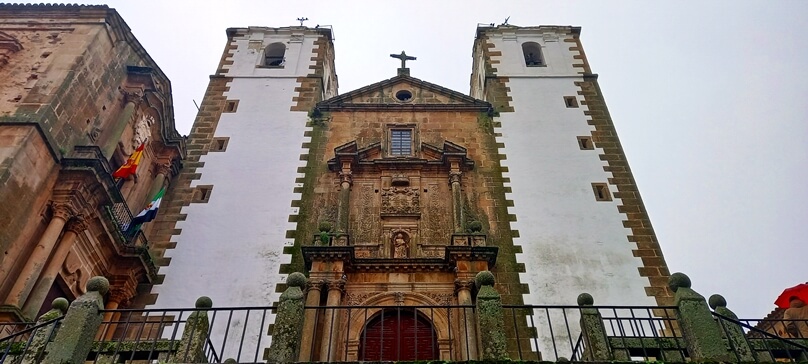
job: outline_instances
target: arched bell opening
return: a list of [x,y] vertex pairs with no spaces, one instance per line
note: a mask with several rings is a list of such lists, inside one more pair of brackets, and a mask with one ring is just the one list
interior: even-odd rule
[[396,361],[435,360],[439,359],[437,336],[431,321],[420,312],[401,308],[382,310],[368,320],[360,335],[359,356],[359,361]]

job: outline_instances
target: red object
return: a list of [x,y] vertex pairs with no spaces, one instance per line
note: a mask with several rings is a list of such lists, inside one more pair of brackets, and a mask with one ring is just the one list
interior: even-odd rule
[[802,283],[790,288],[785,289],[776,300],[774,303],[780,308],[789,308],[789,302],[791,297],[796,297],[803,301],[804,303],[808,304],[808,284]]
[[132,175],[136,174],[137,168],[142,158],[143,152],[145,145],[145,141],[130,155],[126,163],[115,171],[112,175],[115,179],[127,178]]
[[434,360],[438,359],[437,338],[430,322],[419,314],[417,318],[412,312],[392,310],[386,310],[380,315],[370,320],[360,338],[360,344],[359,353],[361,361],[397,361]]

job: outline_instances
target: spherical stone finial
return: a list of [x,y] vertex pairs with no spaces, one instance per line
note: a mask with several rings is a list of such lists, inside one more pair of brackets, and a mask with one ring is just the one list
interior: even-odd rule
[[478,288],[482,286],[493,286],[495,282],[495,278],[493,274],[489,271],[481,271],[476,275],[475,280],[476,285]]
[[569,362],[570,360],[565,357],[558,357],[557,360],[557,362]]
[[225,360],[224,363],[237,363],[237,361],[236,360],[232,358],[229,358]]
[[297,272],[293,272],[287,277],[286,282],[287,286],[290,287],[297,287],[301,288],[305,286],[307,279],[304,274]]
[[196,300],[195,305],[196,308],[203,309],[211,308],[212,306],[212,299],[209,297],[205,296],[201,296]]
[[691,281],[689,277],[683,273],[677,272],[672,274],[669,278],[668,286],[675,292],[681,287],[686,288],[691,288]]
[[51,309],[55,309],[60,311],[64,314],[66,312],[69,306],[69,304],[68,300],[62,297],[58,297],[52,301],[51,308]]
[[108,279],[102,276],[96,276],[89,279],[86,285],[86,290],[89,292],[95,291],[100,293],[102,295],[106,294],[109,290],[110,285]]
[[709,297],[708,302],[709,306],[714,310],[719,307],[726,307],[727,305],[726,299],[722,296],[718,294],[714,294]]
[[579,306],[592,306],[594,303],[594,299],[592,295],[588,293],[581,293],[577,298],[577,302]]

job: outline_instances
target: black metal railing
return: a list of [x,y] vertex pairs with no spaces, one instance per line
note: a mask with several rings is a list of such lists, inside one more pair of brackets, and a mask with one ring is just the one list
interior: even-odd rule
[[24,358],[27,362],[37,363],[41,362],[44,357],[45,351],[45,346],[52,340],[59,328],[63,317],[58,318],[37,324],[29,323],[5,323],[1,324],[0,329],[4,333],[0,340],[0,363],[8,362],[13,363],[21,362]]
[[75,146],[73,150],[68,157],[63,158],[61,162],[63,169],[87,171],[94,173],[97,180],[103,187],[111,204],[104,206],[104,213],[109,222],[114,233],[116,241],[125,246],[146,246],[145,239],[140,233],[140,226],[132,226],[133,215],[123,196],[120,192],[112,176],[112,168],[98,146]]
[[[304,317],[311,332],[305,332],[301,349],[304,358],[313,361],[443,360],[460,361],[480,357],[483,349],[477,341],[476,307],[471,305],[366,306],[309,306],[304,308]],[[128,362],[139,360],[167,360],[174,355],[189,355],[181,340],[188,329],[189,316],[200,309],[153,309],[149,310],[108,310],[89,361],[98,362],[109,360]],[[567,306],[503,305],[508,355],[513,360],[556,360],[566,358],[578,361],[591,361],[579,323],[583,307]],[[637,360],[686,361],[686,346],[675,324],[675,307],[602,306],[597,308],[601,313],[606,331],[617,358]],[[231,357],[239,362],[262,362],[271,342],[270,323],[274,321],[275,305],[266,307],[214,308],[205,310],[210,326],[204,334],[204,356],[208,362],[217,363]]]
[[[128,363],[143,360],[156,360],[182,362],[195,362],[195,344],[188,340],[183,341],[183,337],[196,334],[204,343],[201,349],[201,354],[208,363],[221,363],[227,358],[233,358],[240,362],[264,362],[264,352],[269,346],[268,325],[274,317],[275,306],[265,307],[242,307],[199,309],[136,309],[104,310],[105,317],[99,329],[94,346],[87,360],[94,363],[107,362],[111,360]],[[203,311],[207,314],[208,326],[206,332],[198,332],[200,326],[187,324],[193,313]]]
[[[304,332],[300,348],[302,360],[327,362],[346,361],[464,360],[482,358],[486,343],[478,341],[477,308],[472,305],[345,305],[341,306],[307,306],[303,311]],[[131,363],[142,361],[207,362],[220,363],[231,357],[238,362],[265,362],[277,306],[252,307],[103,310],[104,319],[87,360],[94,363],[108,362]],[[502,311],[508,357],[512,360],[531,361],[557,361],[563,358],[584,362],[598,361],[588,347],[588,335],[594,335],[582,324],[584,315],[597,315],[607,342],[612,360],[684,362],[690,360],[685,341],[678,327],[676,307],[503,305]],[[808,357],[808,339],[784,338],[754,327],[757,320],[738,320],[713,314],[723,330],[729,351],[739,361],[805,361]],[[42,324],[6,324],[0,328],[9,334],[0,340],[0,354],[15,361],[25,356],[32,357],[44,356],[41,343],[52,340],[60,322],[55,320]],[[751,348],[752,357],[747,356],[744,347]],[[782,320],[784,326],[792,320]]]
[[[804,325],[808,324],[805,320],[767,319],[763,320],[736,319],[712,312],[719,324],[735,358],[740,361],[769,362],[803,362],[808,361],[808,338],[802,336],[798,325]],[[748,354],[745,349],[749,348]]]
[[[578,361],[590,361],[585,339],[581,328],[580,321],[584,307],[572,306],[524,305],[503,305],[506,321],[510,320],[509,330],[509,351],[511,359],[518,360],[556,361],[562,358]],[[602,318],[606,335],[615,357],[619,359],[644,360],[683,361],[687,357],[686,346],[677,327],[675,316],[676,306],[588,306],[599,311]],[[521,315],[526,321],[526,326],[519,322]]]

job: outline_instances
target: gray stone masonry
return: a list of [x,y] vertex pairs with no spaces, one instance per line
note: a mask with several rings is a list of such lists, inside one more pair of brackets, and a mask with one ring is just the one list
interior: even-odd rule
[[196,300],[195,307],[200,310],[194,312],[189,315],[180,341],[177,348],[177,352],[173,356],[170,362],[177,363],[206,363],[207,361],[204,353],[204,349],[208,336],[210,326],[206,309],[212,308],[212,301],[209,297],[203,296]]
[[286,282],[288,288],[284,291],[280,297],[280,301],[272,335],[272,342],[268,354],[267,359],[269,363],[289,363],[297,361],[302,338],[302,334],[304,313],[304,295],[301,288],[306,284],[307,278],[301,273],[296,272],[289,275]]
[[[47,346],[49,342],[58,332],[58,323],[55,322],[41,327],[36,331],[28,349],[23,356],[21,364],[35,364],[41,362]],[[63,316],[69,307],[69,302],[64,298],[59,297],[53,300],[50,310],[37,319],[36,325],[38,326]]]
[[[723,320],[719,320],[719,324],[724,332],[731,349],[735,354],[737,359],[742,362],[756,362],[754,354],[749,344],[741,327],[734,323],[728,322]],[[711,295],[708,302],[710,307],[718,314],[737,321],[738,317],[730,310],[726,307],[727,303],[724,297],[717,294]],[[768,358],[760,358],[757,360],[769,361],[773,361],[770,355]]]
[[684,273],[673,273],[669,279],[669,286],[675,293],[674,304],[678,307],[677,314],[677,319],[686,342],[689,355],[692,361],[701,362],[711,361],[716,362],[725,362],[734,361],[734,357],[730,355],[727,346],[722,337],[722,331],[719,324],[715,321],[704,297],[691,289],[691,281]]
[[53,342],[48,345],[48,353],[42,362],[46,364],[75,364],[84,363],[91,349],[94,338],[102,322],[103,317],[100,311],[104,308],[103,296],[109,289],[109,281],[103,277],[97,276],[89,279],[86,288],[88,292],[78,298],[70,305]]
[[584,358],[589,361],[629,360],[624,352],[613,353],[609,343],[602,316],[597,308],[592,307],[594,300],[590,294],[583,293],[578,296],[577,301],[578,305],[582,307],[580,323],[585,343],[585,347]]
[[478,290],[476,305],[477,311],[477,331],[481,346],[480,347],[481,360],[509,360],[506,343],[506,336],[504,326],[504,318],[500,294],[494,288],[494,275],[488,271],[482,271],[477,274],[475,280]]

